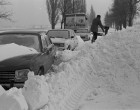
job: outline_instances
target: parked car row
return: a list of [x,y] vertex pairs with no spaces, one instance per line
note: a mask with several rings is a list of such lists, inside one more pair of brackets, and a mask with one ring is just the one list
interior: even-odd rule
[[61,51],[68,49],[73,51],[78,45],[78,38],[77,36],[81,37],[85,41],[91,39],[90,37],[91,37],[87,30],[81,29],[83,30],[78,30],[76,34],[73,29],[57,29],[45,30],[19,29],[15,29],[13,30],[9,30],[1,31],[0,34],[0,50],[2,53],[0,56],[0,85],[7,87],[12,87],[14,86],[19,87],[23,86],[24,83],[27,79],[29,71],[33,71],[35,75],[43,75],[47,73],[51,68],[54,63],[56,54],[58,50]]
[[47,30],[35,30],[19,29],[15,29],[13,30],[9,30],[1,31],[0,34],[0,50],[2,53],[0,56],[0,84],[4,87],[11,87],[15,86],[18,87],[22,87],[24,83],[27,79],[29,71],[33,71],[36,75],[43,75],[47,73],[51,68],[54,63],[57,50],[63,50],[67,49],[69,50],[73,50],[77,47],[78,43],[78,40],[74,31],[70,29],[54,29],[46,31]]

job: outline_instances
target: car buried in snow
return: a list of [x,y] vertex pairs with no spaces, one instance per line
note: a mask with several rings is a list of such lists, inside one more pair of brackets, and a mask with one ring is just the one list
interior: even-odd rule
[[73,50],[77,47],[78,43],[78,40],[75,33],[72,29],[51,29],[53,30],[48,30],[47,35],[48,36],[50,37],[54,45],[58,47],[58,50]]
[[90,33],[88,28],[83,28],[75,30],[76,34],[80,36],[83,40],[83,41],[87,41],[91,40],[93,36],[92,33]]
[[45,31],[22,30],[14,30],[10,31],[0,32],[0,53],[1,51],[0,58],[0,85],[2,85],[4,87],[11,87],[15,86],[18,87],[23,86],[23,84],[27,78],[29,72],[32,71],[33,71],[35,75],[44,75],[52,66],[53,65],[56,53],[56,48],[49,37],[48,38]]

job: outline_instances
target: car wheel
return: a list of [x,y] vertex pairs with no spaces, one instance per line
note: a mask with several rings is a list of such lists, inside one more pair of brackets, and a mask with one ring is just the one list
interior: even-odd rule
[[38,72],[38,75],[44,75],[44,69],[42,68],[40,68]]

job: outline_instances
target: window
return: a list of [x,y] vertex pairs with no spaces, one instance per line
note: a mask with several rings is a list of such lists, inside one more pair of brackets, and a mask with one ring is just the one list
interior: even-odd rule
[[68,34],[69,36],[69,32],[66,30],[51,30],[47,32],[47,35],[51,38],[65,38],[65,39],[69,38]]
[[14,43],[18,45],[26,46],[27,47],[37,49],[35,50],[40,51],[40,47],[38,35],[33,34],[19,33],[9,33],[7,34],[1,34],[0,37],[0,45]]

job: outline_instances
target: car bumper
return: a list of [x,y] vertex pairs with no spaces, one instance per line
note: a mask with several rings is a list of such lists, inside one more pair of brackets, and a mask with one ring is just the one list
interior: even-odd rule
[[9,89],[13,87],[22,88],[24,85],[25,80],[12,80],[10,81],[0,81],[0,85],[6,89]]
[[13,87],[22,88],[24,85],[23,81],[22,83],[15,83],[11,84],[13,83],[9,84],[0,84],[4,89],[9,89]]

